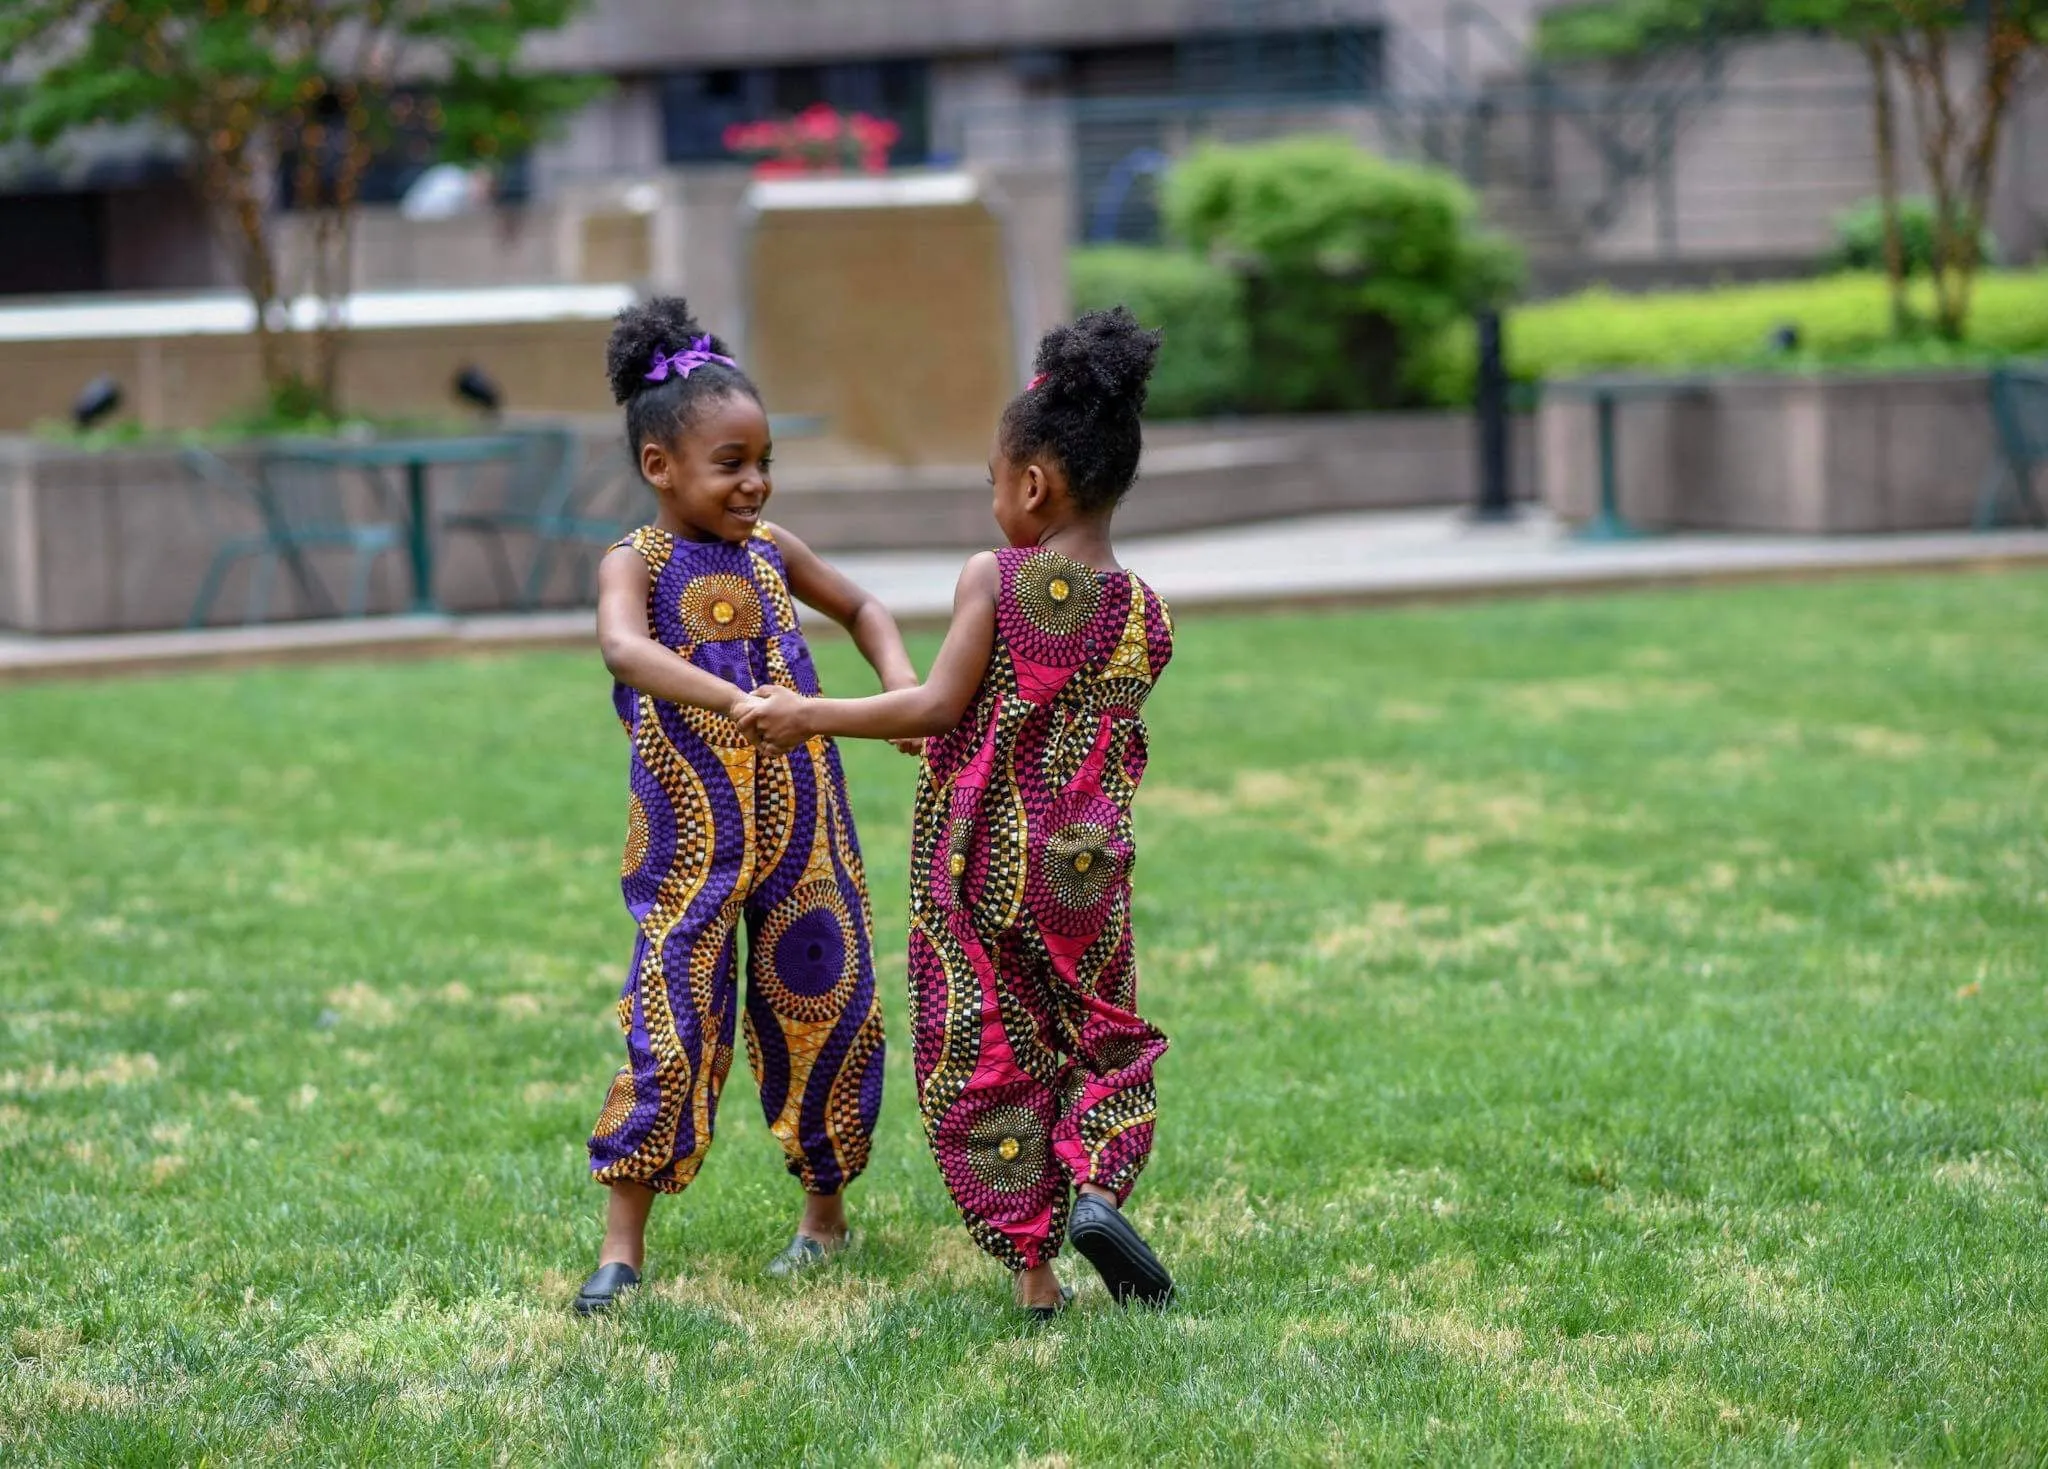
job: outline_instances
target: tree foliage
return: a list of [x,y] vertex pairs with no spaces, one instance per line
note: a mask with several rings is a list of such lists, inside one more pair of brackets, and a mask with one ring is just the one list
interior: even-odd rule
[[1629,56],[1721,36],[1792,30],[1834,36],[1858,46],[1870,68],[1884,261],[1892,283],[1896,331],[1908,335],[1918,324],[1904,288],[1909,265],[1898,181],[1899,133],[1893,83],[1902,79],[1917,152],[1934,204],[1931,250],[1935,294],[1934,327],[1942,337],[1959,342],[1966,331],[1973,281],[1984,260],[1983,243],[2006,117],[2031,65],[2048,49],[2048,0],[1591,0],[1550,12],[1539,31],[1539,47],[1554,58]]
[[[222,223],[256,312],[266,378],[274,395],[304,394],[323,407],[332,407],[355,216],[365,170],[403,129],[429,137],[442,159],[490,164],[525,153],[594,92],[586,79],[529,74],[518,63],[527,36],[565,24],[582,0],[7,0],[0,8],[0,52],[28,75],[0,123],[6,132],[46,147],[73,131],[110,123],[152,122],[183,141],[191,174]],[[284,302],[301,283],[281,280],[274,220],[278,182],[287,175],[294,205],[312,215],[311,280],[303,284],[328,303],[308,367],[289,338]]]

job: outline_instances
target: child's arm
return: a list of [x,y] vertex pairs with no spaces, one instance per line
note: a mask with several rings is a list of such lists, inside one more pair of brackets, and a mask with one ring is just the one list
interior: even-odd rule
[[617,680],[643,693],[681,705],[693,706],[736,718],[749,696],[732,683],[693,665],[651,637],[647,614],[650,580],[645,559],[630,547],[615,548],[599,563],[598,638],[605,665]]
[[956,589],[953,620],[926,683],[862,699],[805,698],[785,689],[760,690],[741,715],[742,728],[753,738],[785,751],[816,735],[901,739],[940,735],[958,725],[984,678],[993,645],[999,572],[994,554],[984,552],[969,560]]
[[781,551],[790,589],[796,598],[844,627],[877,674],[885,691],[917,687],[918,679],[894,619],[880,600],[861,588],[811,550],[803,541],[779,526],[768,527]]

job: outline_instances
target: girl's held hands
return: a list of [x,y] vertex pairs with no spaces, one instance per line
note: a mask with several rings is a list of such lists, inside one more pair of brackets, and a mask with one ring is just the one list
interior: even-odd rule
[[[814,733],[809,726],[809,700],[794,691],[780,685],[765,685],[751,692],[737,690],[728,713],[751,744],[784,755],[807,741]],[[902,753],[915,757],[923,756],[926,741],[921,737],[890,739],[889,744]]]
[[792,690],[778,685],[765,685],[736,703],[734,717],[744,735],[753,743],[779,754],[786,753],[804,743],[810,736],[807,717],[809,700]]

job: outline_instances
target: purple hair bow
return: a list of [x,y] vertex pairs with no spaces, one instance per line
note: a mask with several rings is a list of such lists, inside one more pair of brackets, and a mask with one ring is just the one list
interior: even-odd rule
[[666,356],[658,348],[654,355],[652,369],[645,375],[648,382],[663,383],[672,375],[685,379],[696,369],[714,362],[737,369],[737,364],[732,358],[710,351],[712,339],[709,335],[699,336],[686,350]]

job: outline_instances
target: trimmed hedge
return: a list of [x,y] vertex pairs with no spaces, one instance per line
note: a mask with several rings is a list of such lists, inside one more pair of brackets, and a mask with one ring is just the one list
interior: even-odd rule
[[[2048,352],[2048,271],[1986,273],[1978,278],[1967,342],[1955,345],[1932,339],[1898,342],[1891,339],[1888,285],[1881,275],[1843,275],[1803,281],[1635,296],[1599,291],[1518,308],[1504,328],[1510,371],[1518,380],[1531,381],[1605,371],[1676,371],[1718,369],[1802,370],[1826,366],[1876,370],[1966,364]],[[1471,401],[1476,348],[1471,327],[1463,324],[1440,340],[1427,367],[1431,398],[1446,407]],[[1769,336],[1783,324],[1797,327],[1801,344],[1792,354],[1774,355],[1767,345]],[[1931,291],[1923,284],[1914,291],[1922,310],[1931,312]]]
[[1126,305],[1146,327],[1165,329],[1165,337],[1147,401],[1149,415],[1161,419],[1204,417],[1232,411],[1238,406],[1249,366],[1249,338],[1242,282],[1234,273],[1187,254],[1168,250],[1116,246],[1079,249],[1070,256],[1071,286],[1076,312]]
[[[1891,338],[1888,285],[1880,274],[1844,274],[1800,281],[1628,296],[1600,290],[1515,308],[1505,328],[1510,371],[1518,381],[1531,382],[1603,371],[1806,370],[1821,367],[1874,370],[1967,365],[2048,353],[2048,271],[1986,272],[1978,278],[1967,342],[1952,345],[1930,337],[1901,343]],[[1248,349],[1241,288],[1231,273],[1175,251],[1119,248],[1077,251],[1073,274],[1077,310],[1126,303],[1149,325],[1165,327],[1167,338],[1152,396],[1151,416],[1162,419],[1209,415],[1237,410]],[[1441,333],[1411,367],[1422,402],[1455,408],[1472,402],[1476,351],[1471,324],[1462,322]],[[1772,333],[1788,324],[1799,331],[1798,350],[1778,355],[1768,345]],[[1931,288],[1922,281],[1912,291],[1922,313],[1931,313]]]

